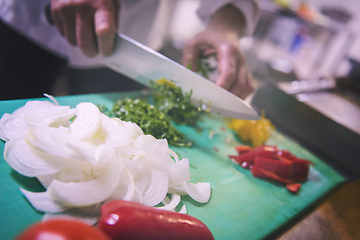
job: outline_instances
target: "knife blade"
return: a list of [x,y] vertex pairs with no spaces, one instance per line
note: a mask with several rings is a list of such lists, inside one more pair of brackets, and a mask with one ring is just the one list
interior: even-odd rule
[[211,112],[220,114],[227,117],[250,120],[256,120],[260,119],[259,114],[248,104],[238,97],[178,63],[149,48],[138,42],[124,35],[120,34],[116,36],[113,53],[109,57],[105,57],[103,61],[107,67],[128,77],[146,86],[150,86],[150,81],[162,78],[173,81],[175,85],[182,88],[183,93],[192,91],[191,100],[199,106],[200,103],[206,106]]

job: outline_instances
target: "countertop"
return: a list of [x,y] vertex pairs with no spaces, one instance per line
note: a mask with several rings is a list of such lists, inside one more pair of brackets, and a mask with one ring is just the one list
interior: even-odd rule
[[347,240],[360,239],[360,179],[353,182],[349,182],[345,183],[312,207],[305,213],[275,235],[270,239],[289,240],[309,239],[326,240],[340,239]]

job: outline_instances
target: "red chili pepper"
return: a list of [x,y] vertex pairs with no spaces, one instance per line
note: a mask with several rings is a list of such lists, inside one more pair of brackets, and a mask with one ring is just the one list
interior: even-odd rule
[[301,187],[301,184],[299,183],[293,183],[291,184],[287,184],[286,187],[289,191],[294,193],[298,192]]
[[128,240],[137,239],[157,240],[168,239],[181,240],[179,239],[194,240],[200,239],[207,240],[213,240],[214,238],[212,234],[205,224],[196,218],[189,215],[176,212],[167,211],[144,205],[139,203],[121,200],[115,200],[104,204],[101,208],[101,217],[99,220],[97,227],[109,235],[113,239],[124,239]]
[[276,146],[274,147],[266,145],[263,145],[244,153],[237,156],[235,160],[241,164],[244,162],[246,162],[251,165],[253,165],[255,157],[259,156],[261,157],[276,158],[277,156],[277,152],[278,150]]
[[254,161],[254,164],[251,171],[254,176],[260,178],[265,178],[272,179],[285,183],[292,183],[292,163],[287,163],[277,160],[268,158],[260,157],[256,157]]
[[254,149],[244,146],[240,146],[236,148],[239,154],[238,156],[230,155],[229,157],[239,163],[242,167],[250,169],[252,173],[255,177],[271,179],[287,184],[287,188],[292,192],[298,191],[301,185],[301,184],[295,182],[301,182],[306,180],[309,173],[309,165],[313,163],[305,159],[299,158],[287,150],[278,150],[276,146],[270,146],[264,145]]
[[279,150],[278,153],[278,155],[287,159],[292,160],[293,160],[297,159],[297,157],[288,151],[286,150]]
[[289,160],[299,160],[304,161],[311,165],[314,165],[311,161],[304,159],[299,158],[294,155],[290,152],[286,150],[279,150],[278,152],[278,156],[281,157],[285,158]]
[[274,159],[260,157],[256,157],[252,168],[252,172],[255,177],[266,178],[270,178],[286,183],[292,183],[300,181],[306,181],[309,171],[309,165],[307,161],[297,159],[292,161],[286,159],[286,161],[281,161]]
[[237,149],[238,154],[243,154],[245,153],[253,150],[253,148],[252,148],[248,145],[243,145],[235,147],[236,151]]

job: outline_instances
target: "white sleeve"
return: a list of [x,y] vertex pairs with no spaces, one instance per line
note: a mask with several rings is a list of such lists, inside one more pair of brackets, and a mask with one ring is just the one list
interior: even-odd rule
[[243,13],[246,23],[245,35],[251,35],[256,25],[258,17],[259,9],[256,0],[201,0],[200,6],[197,12],[198,17],[203,21],[207,23],[210,21],[212,15],[216,13],[219,9],[226,5],[231,4],[239,9]]

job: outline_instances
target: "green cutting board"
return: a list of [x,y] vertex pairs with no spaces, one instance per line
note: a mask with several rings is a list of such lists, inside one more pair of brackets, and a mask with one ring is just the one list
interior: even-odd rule
[[[227,128],[220,116],[211,115],[205,117],[199,123],[200,130],[187,126],[177,126],[184,134],[194,142],[194,148],[178,148],[172,147],[180,156],[189,158],[191,166],[191,177],[193,182],[210,182],[212,192],[210,201],[205,204],[200,204],[186,196],[182,198],[182,203],[186,205],[189,214],[196,217],[205,223],[212,232],[217,240],[224,239],[262,239],[269,236],[302,211],[345,180],[345,179],[321,160],[287,137],[275,131],[266,143],[270,145],[277,145],[279,149],[285,149],[289,150],[299,157],[308,159],[316,165],[311,167],[309,178],[302,186],[301,190],[296,195],[287,191],[283,184],[278,183],[253,177],[250,171],[235,164],[229,159],[227,155],[236,154],[235,147],[243,143]],[[35,211],[22,195],[19,189],[21,187],[34,191],[43,191],[43,189],[35,178],[29,178],[22,176],[10,168],[2,158],[0,164],[0,238],[4,240],[12,239],[31,224],[42,219],[42,214]],[[96,94],[60,97],[56,98],[60,104],[75,107],[78,103],[86,101],[96,104],[103,104],[111,107],[114,101],[125,96],[134,97],[140,96],[142,92],[129,92],[125,93]],[[0,115],[11,112],[25,104],[27,100],[0,101]],[[3,151],[4,143],[0,142],[1,151]]]

